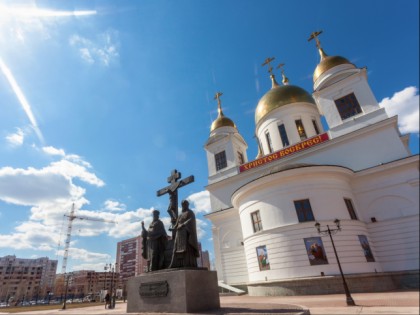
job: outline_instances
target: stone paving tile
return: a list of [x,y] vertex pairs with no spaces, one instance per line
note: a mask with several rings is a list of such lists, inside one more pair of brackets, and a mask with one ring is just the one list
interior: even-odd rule
[[[259,297],[243,295],[241,296],[221,296],[221,310],[210,312],[205,314],[214,315],[219,314],[244,315],[248,314],[257,315],[265,314],[296,315],[331,315],[352,314],[369,315],[373,314],[390,315],[395,315],[420,314],[419,309],[419,300],[420,296],[418,291],[410,291],[406,292],[366,293],[351,294],[357,305],[355,306],[347,307],[344,294],[309,296],[285,296]],[[76,309],[41,311],[35,311],[15,314],[55,314],[62,315],[67,314],[71,315],[82,314],[86,315],[90,314],[95,315],[101,314],[108,315],[126,314],[126,303],[117,303],[116,309],[104,309],[104,306],[98,306]],[[163,313],[154,313],[153,315],[167,315]],[[146,313],[137,313],[143,315],[149,315]],[[177,315],[173,313],[169,315]]]

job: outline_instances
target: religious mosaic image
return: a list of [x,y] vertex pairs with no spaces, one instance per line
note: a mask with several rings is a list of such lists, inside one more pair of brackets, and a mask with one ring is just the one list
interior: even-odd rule
[[315,265],[328,264],[328,262],[323,244],[322,239],[319,237],[313,237],[309,238],[305,238],[304,241],[306,248],[309,260],[311,265]]
[[373,256],[373,254],[370,248],[370,246],[366,236],[364,235],[358,235],[359,240],[363,250],[367,262],[374,262],[375,260]]
[[265,245],[264,245],[256,248],[257,255],[259,266],[260,271],[266,270],[270,270],[270,266],[267,254],[267,250]]

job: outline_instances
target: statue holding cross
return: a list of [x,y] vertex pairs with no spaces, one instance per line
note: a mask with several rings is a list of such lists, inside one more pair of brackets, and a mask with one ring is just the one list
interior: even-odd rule
[[170,185],[161,189],[157,191],[157,197],[161,196],[165,194],[169,194],[169,204],[167,212],[168,212],[171,218],[171,226],[170,230],[172,231],[172,238],[175,239],[176,230],[172,228],[175,226],[178,216],[178,189],[193,182],[194,182],[194,176],[192,175],[178,181],[181,177],[181,173],[176,170],[171,171],[171,176],[167,177],[167,181]]

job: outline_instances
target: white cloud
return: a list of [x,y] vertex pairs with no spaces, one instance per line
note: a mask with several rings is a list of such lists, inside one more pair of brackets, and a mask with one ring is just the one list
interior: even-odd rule
[[[87,251],[86,249],[70,247],[67,255],[73,259],[82,261],[86,262],[105,261],[109,261],[112,257],[108,254],[98,253]],[[63,256],[64,254],[64,250],[60,250],[55,253],[59,256]]]
[[204,239],[203,238],[206,234],[205,230],[208,224],[205,221],[198,218],[197,217],[196,222],[197,234],[198,240]]
[[[138,236],[141,232],[141,221],[145,221],[145,225],[147,228],[152,220],[152,213],[155,208],[146,209],[140,208],[133,211],[129,211],[122,213],[112,213],[117,224],[113,225],[109,231],[109,235],[116,238],[125,237],[131,237]],[[168,218],[161,218],[166,227],[168,222],[164,221]]]
[[126,205],[121,203],[117,201],[112,200],[108,199],[110,200],[106,200],[104,203],[105,210],[112,211],[122,211],[126,209]]
[[80,195],[80,191],[73,185],[69,179],[57,172],[51,172],[51,170],[45,169],[38,170],[33,168],[23,169],[16,169],[9,167],[0,168],[0,200],[19,205],[35,205],[44,202],[63,199],[69,199],[73,195]]
[[404,90],[397,92],[390,98],[385,98],[380,102],[380,106],[385,108],[386,112],[391,116],[398,115],[399,117],[399,126],[401,133],[419,133],[419,100],[418,89],[412,86],[404,89]]
[[85,161],[79,156],[75,154],[67,154],[66,156],[65,154],[65,159],[81,165],[87,168],[92,168],[91,164],[89,162]]
[[187,199],[189,200],[190,204],[190,208],[196,213],[207,213],[211,212],[210,198],[209,193],[208,191],[200,191],[200,192],[190,195]]
[[100,187],[104,186],[106,184],[102,180],[98,178],[95,174],[88,171],[85,165],[80,165],[71,161],[63,159],[57,162],[53,162],[49,167],[45,168],[49,172],[61,174],[67,178],[78,178],[83,181],[92,185]]
[[88,48],[80,48],[79,50],[80,56],[83,60],[90,64],[93,64],[95,62],[94,59],[91,54]]
[[109,66],[111,62],[113,62],[117,60],[119,56],[118,48],[119,44],[119,40],[118,39],[119,35],[117,31],[112,29],[110,29],[98,35],[97,35],[95,39],[89,39],[81,36],[77,34],[72,35],[69,40],[70,46],[74,47],[78,52],[80,57],[86,62],[90,64],[99,63],[105,66]]
[[95,186],[102,187],[105,183],[83,165],[64,159],[51,163],[50,165],[41,169],[37,169],[30,167],[26,169],[6,167],[0,168],[0,200],[19,205],[30,205],[49,204],[52,202],[60,202],[60,200],[78,200],[84,195],[85,189],[73,183],[73,179],[77,178],[84,182]]
[[23,144],[25,135],[23,131],[19,128],[16,129],[18,130],[14,133],[10,134],[6,136],[6,140],[12,145],[15,146],[19,146]]
[[41,223],[37,222],[32,222],[28,221],[23,223],[16,227],[16,233],[5,235],[0,235],[0,247],[6,248],[21,249],[44,250],[53,250],[57,245],[57,241],[55,237],[57,230],[53,227],[47,226]]
[[[63,246],[68,223],[68,219],[62,215],[68,214],[71,208],[71,204],[67,199],[60,202],[42,202],[37,206],[31,207],[31,215],[28,220],[15,227],[15,232],[7,235],[0,235],[0,247],[23,249],[42,250],[54,250],[58,245]],[[77,202],[75,214],[77,218],[73,220],[72,229],[72,239],[71,244],[75,244],[81,237],[93,237],[101,234],[105,234],[115,238],[125,238],[137,236],[141,233],[141,221],[144,221],[148,227],[152,219],[152,214],[153,208],[149,209],[140,208],[136,210],[122,213],[117,213],[89,210],[80,210],[83,204],[89,203],[86,199],[80,198]],[[170,218],[165,216],[162,220],[165,226],[169,228]]]
[[62,149],[58,149],[51,146],[46,146],[48,147],[43,147],[42,150],[46,153],[50,155],[54,155],[65,156],[65,151]]
[[100,261],[102,262],[94,263],[84,263],[75,265],[74,264],[72,269],[75,271],[82,270],[93,270],[99,272],[103,272],[105,264],[109,262],[105,261]]

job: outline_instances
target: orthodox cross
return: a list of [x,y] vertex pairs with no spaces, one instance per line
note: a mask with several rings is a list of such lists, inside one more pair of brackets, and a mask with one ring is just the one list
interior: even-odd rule
[[284,69],[283,68],[285,65],[285,63],[282,63],[278,65],[277,68],[280,69],[282,74],[284,73]]
[[315,39],[316,43],[316,47],[319,48],[321,47],[320,40],[319,42],[318,36],[323,32],[321,29],[320,31],[316,31],[311,33],[310,38],[309,36],[308,41],[312,41],[310,40]]
[[[161,189],[157,191],[157,197],[161,196],[165,194],[169,194],[170,200],[168,208],[168,212],[171,218],[172,227],[175,224],[178,217],[178,189],[193,182],[194,182],[194,176],[192,175],[179,181],[177,180],[181,178],[181,173],[176,170],[171,171],[171,176],[167,177],[167,181],[170,185]],[[173,235],[175,232],[173,229]]]
[[218,107],[219,115],[221,112],[221,104],[220,97],[224,94],[220,92],[217,92],[214,97],[215,101],[217,99]]
[[285,76],[283,67],[285,66],[285,63],[282,63],[278,65],[277,68],[280,69],[282,76],[282,81],[284,85],[287,85],[289,81],[289,79]]
[[274,74],[272,72],[273,68],[272,68],[270,63],[276,58],[273,57],[271,58],[266,58],[266,59],[262,65],[263,66],[268,65],[268,71],[270,74],[270,75]]
[[221,103],[220,100],[220,96],[224,95],[223,94],[222,92],[217,92],[214,97],[215,101],[217,99],[218,105],[219,107]]

